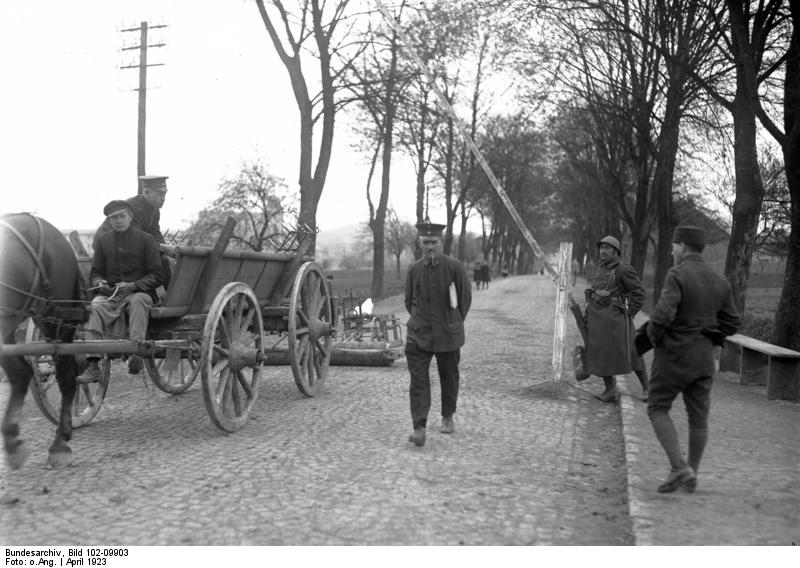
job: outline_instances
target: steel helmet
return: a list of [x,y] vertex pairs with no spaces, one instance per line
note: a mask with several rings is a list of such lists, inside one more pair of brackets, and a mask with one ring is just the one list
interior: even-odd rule
[[621,248],[620,243],[618,239],[612,236],[606,236],[596,243],[597,247],[599,248],[601,244],[605,244],[609,245],[613,247],[621,254]]

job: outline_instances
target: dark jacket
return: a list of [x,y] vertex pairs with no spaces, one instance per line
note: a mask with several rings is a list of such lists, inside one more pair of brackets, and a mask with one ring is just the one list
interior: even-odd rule
[[616,258],[608,263],[599,265],[592,274],[587,274],[590,286],[586,291],[586,315],[588,331],[588,339],[586,348],[587,358],[587,370],[591,375],[604,376],[629,373],[631,370],[640,368],[641,362],[637,356],[633,345],[634,329],[632,320],[644,304],[645,292],[640,280],[632,266]]
[[[416,343],[420,349],[431,352],[447,352],[459,350],[465,342],[464,323],[471,305],[471,286],[464,266],[458,261],[447,256],[440,256],[435,264],[427,260],[419,260],[409,267],[405,285],[405,306],[410,315],[407,325],[407,341]],[[450,283],[454,283],[458,305],[456,309],[450,308]]]
[[669,378],[688,379],[713,376],[715,369],[712,349],[714,344],[721,344],[723,338],[736,332],[740,324],[740,318],[733,301],[731,287],[728,281],[709,267],[700,254],[689,254],[684,257],[680,263],[669,270],[657,305],[654,309],[647,327],[647,334],[655,349],[653,372]]
[[96,237],[94,254],[90,276],[92,286],[96,286],[100,280],[106,280],[111,287],[121,282],[132,282],[136,284],[137,291],[146,292],[155,298],[154,290],[163,283],[163,271],[158,246],[151,235],[133,226],[122,233],[112,230]]
[[[160,230],[160,210],[150,205],[143,196],[137,195],[126,200],[131,206],[133,210],[133,218],[132,225],[153,236],[155,242],[160,244],[164,243],[164,238]],[[96,231],[93,246],[95,249],[98,236],[113,230],[107,218]]]

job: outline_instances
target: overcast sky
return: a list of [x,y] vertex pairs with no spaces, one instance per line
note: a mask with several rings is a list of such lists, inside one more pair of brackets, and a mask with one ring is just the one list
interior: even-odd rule
[[[235,176],[243,160],[261,160],[292,189],[297,188],[298,148],[298,115],[285,70],[275,54],[253,0],[140,0],[133,2],[86,0],[73,2],[2,0],[0,7],[3,88],[0,92],[0,166],[3,176],[2,212],[33,211],[63,230],[95,228],[102,220],[102,207],[108,200],[128,197],[136,193],[137,109],[138,70],[119,67],[138,63],[138,51],[119,51],[123,46],[138,45],[139,32],[121,32],[146,20],[149,25],[167,24],[168,28],[151,30],[149,43],[167,43],[166,47],[149,49],[147,62],[166,64],[148,70],[147,115],[147,174],[169,175],[167,203],[162,211],[162,229],[181,227],[212,200],[222,178]],[[335,150],[316,220],[322,231],[368,220],[364,191],[367,158],[348,148],[352,137],[341,118],[337,123]],[[413,166],[408,162],[394,165],[391,203],[404,219],[414,221]]]

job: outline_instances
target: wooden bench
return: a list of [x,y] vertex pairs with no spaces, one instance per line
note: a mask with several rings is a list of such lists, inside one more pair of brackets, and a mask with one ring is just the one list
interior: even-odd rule
[[791,350],[736,333],[725,338],[720,357],[719,370],[739,372],[741,384],[767,385],[767,397],[771,399],[800,400],[800,352]]

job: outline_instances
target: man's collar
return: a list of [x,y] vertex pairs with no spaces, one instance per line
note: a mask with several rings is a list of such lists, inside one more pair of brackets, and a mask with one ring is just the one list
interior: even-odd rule
[[437,267],[440,263],[441,262],[441,258],[437,256],[432,259],[429,257],[425,257],[423,260],[423,265],[428,266],[432,265],[433,267]]
[[600,265],[606,268],[612,268],[614,267],[621,262],[621,258],[619,257],[615,257],[605,262],[601,261]]

